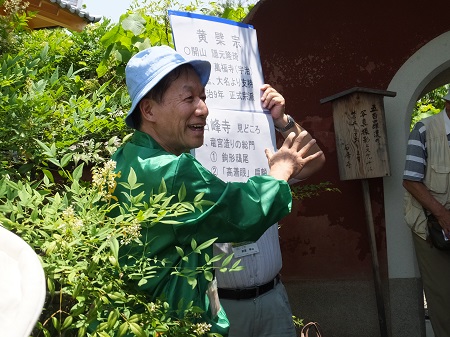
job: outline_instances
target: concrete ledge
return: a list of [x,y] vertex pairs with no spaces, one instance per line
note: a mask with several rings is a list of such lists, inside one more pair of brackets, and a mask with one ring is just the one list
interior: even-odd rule
[[[317,321],[321,324],[325,336],[330,337],[377,337],[381,336],[375,292],[373,281],[369,280],[341,280],[333,281],[314,280],[306,281],[284,282],[294,315],[307,321]],[[389,281],[389,285],[383,283],[383,292],[389,337],[435,337],[426,335],[422,285],[420,279],[413,278],[411,279],[393,279]]]
[[[314,280],[312,281],[299,281],[284,283],[287,290],[293,314],[299,318],[304,319],[304,322],[313,321],[318,321],[322,327],[324,335],[328,337],[359,337],[363,336],[370,337],[380,337],[380,332],[376,299],[373,281],[351,280],[342,280],[332,281]],[[387,300],[385,300],[385,307],[388,308]],[[390,315],[386,314],[387,321]],[[408,337],[415,337],[411,335]]]
[[390,279],[390,300],[391,312],[392,334],[393,337],[425,337],[425,314],[423,296],[423,289],[421,280],[416,278],[409,278],[405,279]]

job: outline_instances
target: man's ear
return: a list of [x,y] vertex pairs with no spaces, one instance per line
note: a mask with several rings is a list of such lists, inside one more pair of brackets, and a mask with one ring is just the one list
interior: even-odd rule
[[146,99],[142,99],[139,103],[139,107],[141,114],[142,118],[148,121],[153,121],[155,120],[155,116],[152,110],[153,108],[153,103],[154,103],[151,99],[145,98]]

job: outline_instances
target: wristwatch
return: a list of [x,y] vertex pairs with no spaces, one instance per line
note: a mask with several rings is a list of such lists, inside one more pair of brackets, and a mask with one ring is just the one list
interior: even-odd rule
[[285,132],[294,127],[295,123],[294,119],[289,115],[288,114],[286,115],[288,119],[288,123],[282,128],[275,127],[275,129],[279,132]]

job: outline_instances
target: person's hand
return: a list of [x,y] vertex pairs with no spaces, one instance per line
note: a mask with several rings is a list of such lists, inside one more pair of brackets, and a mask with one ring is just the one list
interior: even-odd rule
[[271,86],[269,84],[265,84],[261,87],[262,93],[261,100],[263,108],[269,110],[271,114],[274,121],[284,117],[285,111],[285,100],[283,96]]
[[408,180],[404,179],[402,184],[405,189],[420,203],[422,207],[430,212],[435,216],[446,235],[446,236],[450,238],[450,211],[445,208],[431,193],[422,181],[416,181]]
[[[282,136],[286,137],[283,147],[274,155],[270,151],[266,151],[266,155],[269,160],[269,167],[272,160],[276,165],[270,168],[279,178],[286,180],[286,175],[297,180],[302,180],[307,178],[322,168],[325,162],[325,156],[310,134],[305,131],[299,124],[295,123],[292,127],[285,131],[281,132]],[[275,127],[284,128],[289,122],[288,116],[285,112],[285,99],[280,93],[268,84],[265,84],[261,87],[262,93],[261,99],[263,108],[270,110]],[[284,156],[283,163],[290,161],[292,165],[290,168],[278,162],[279,157]],[[292,155],[286,156],[289,152]],[[289,170],[294,171],[289,174]]]
[[449,210],[445,210],[445,211],[439,214],[440,215],[435,215],[440,225],[444,231],[448,239],[449,237],[450,239],[450,212]]
[[310,139],[303,147],[301,144],[303,140],[308,134],[306,131],[303,131],[296,137],[295,133],[289,133],[280,149],[274,153],[270,149],[266,149],[265,152],[270,169],[270,175],[277,179],[288,181],[291,178],[298,176],[306,164],[323,154],[321,150],[308,155],[308,152],[316,143],[315,139]]

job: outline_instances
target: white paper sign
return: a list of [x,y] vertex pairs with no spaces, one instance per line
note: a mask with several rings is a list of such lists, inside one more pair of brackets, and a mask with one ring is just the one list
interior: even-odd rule
[[257,175],[265,175],[270,172],[264,150],[268,148],[275,152],[274,134],[273,129],[267,126],[274,125],[271,116],[263,113],[253,113],[227,110],[229,111],[210,109],[205,132],[204,145],[198,149],[193,150],[194,156],[209,170],[224,181],[234,181],[245,182],[251,177]]
[[210,109],[215,108],[239,111],[263,111],[260,100],[261,93],[260,88],[264,84],[257,41],[256,31],[252,26],[211,16],[205,16],[187,12],[169,11],[169,16],[172,27],[174,42],[176,50],[187,59],[201,59],[208,60],[211,64],[211,74],[209,82],[206,87],[207,103]]
[[252,26],[220,18],[185,12],[168,11],[169,13],[176,50],[187,59],[203,59],[211,62],[212,68],[209,82],[206,86],[206,102],[209,109],[204,145],[193,152],[194,156],[208,169],[223,180],[245,182],[252,176],[269,174],[269,168],[264,151],[267,147],[275,151],[275,133],[270,112],[262,109],[260,100],[261,92],[260,88],[264,84],[259,55],[256,32]]

